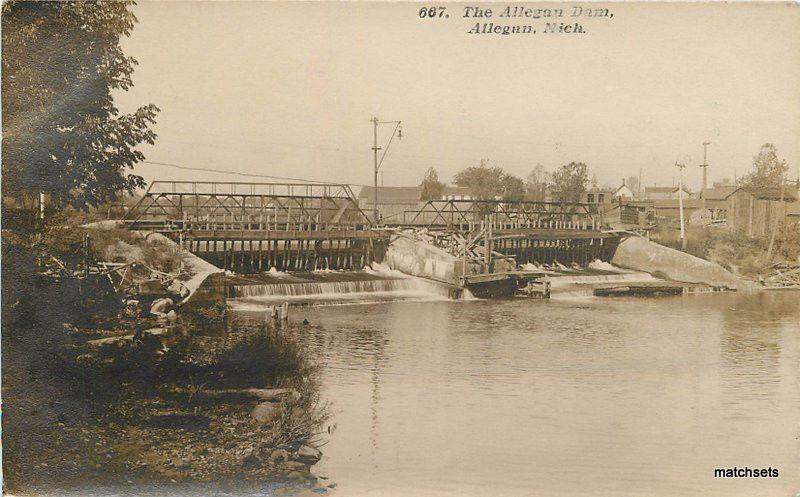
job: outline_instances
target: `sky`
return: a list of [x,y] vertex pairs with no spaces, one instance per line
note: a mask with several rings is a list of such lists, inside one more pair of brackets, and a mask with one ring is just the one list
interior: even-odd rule
[[[685,180],[692,189],[701,186],[702,143],[708,140],[709,183],[745,174],[762,143],[771,142],[791,165],[790,178],[798,177],[800,148],[800,6],[780,3],[685,4],[553,4],[525,3],[529,8],[564,8],[566,17],[555,21],[572,24],[571,7],[609,8],[614,18],[579,18],[584,34],[541,33],[546,20],[500,19],[495,16],[505,4],[468,4],[495,9],[494,19],[463,19],[463,4],[445,3],[448,18],[419,19],[419,3],[320,2],[141,2],[133,9],[139,21],[122,49],[140,62],[133,75],[135,87],[115,97],[122,112],[152,102],[159,107],[156,145],[140,147],[149,161],[235,172],[364,185],[372,182],[373,115],[384,121],[402,120],[403,139],[394,139],[382,165],[383,185],[419,185],[426,169],[433,166],[446,183],[460,170],[485,160],[523,178],[539,163],[550,170],[572,161],[585,162],[601,184],[617,187],[624,177],[642,174],[644,185],[677,185],[676,161],[686,162]],[[149,180],[271,181],[255,178],[140,163],[135,170]],[[538,34],[510,36],[467,33],[478,22],[533,25]],[[384,147],[392,132],[391,124],[379,127],[379,146]]]

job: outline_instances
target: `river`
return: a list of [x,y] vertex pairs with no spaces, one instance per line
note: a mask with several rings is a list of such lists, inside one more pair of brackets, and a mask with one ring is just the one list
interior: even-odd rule
[[[314,470],[337,484],[337,495],[348,496],[739,496],[792,496],[800,490],[800,292],[777,292],[749,294],[721,293],[647,299],[613,298],[483,301],[384,302],[371,304],[298,307],[291,318],[309,320],[303,339],[321,362],[322,397],[331,402],[333,431],[325,437],[324,457]],[[778,468],[779,478],[714,478],[715,467]]]

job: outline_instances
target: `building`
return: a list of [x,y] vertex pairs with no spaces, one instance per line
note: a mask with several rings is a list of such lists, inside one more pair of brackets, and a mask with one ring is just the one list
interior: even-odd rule
[[582,193],[580,201],[581,203],[590,204],[597,206],[597,211],[601,213],[609,210],[612,206],[612,200],[615,192],[613,189],[597,188],[591,188]]
[[710,217],[711,220],[725,220],[727,217],[728,202],[727,197],[737,189],[734,185],[730,185],[715,183],[713,188],[701,189],[699,196],[700,199],[705,201],[705,207],[709,212],[705,215]]
[[[422,186],[398,187],[394,186],[388,187],[380,186],[378,189],[378,210],[380,218],[383,220],[402,218],[403,212],[418,210],[422,204],[421,198],[422,190]],[[374,210],[374,195],[375,191],[374,187],[368,186],[363,186],[358,195],[358,205],[370,219],[372,219]]]
[[[680,222],[680,199],[664,199],[652,200],[652,205],[655,212],[656,218],[663,220]],[[693,199],[684,197],[683,202],[683,214],[684,222],[688,223],[693,214],[702,208],[701,199]]]
[[[416,211],[422,208],[425,202],[421,199],[423,187],[419,186],[400,187],[396,186],[379,186],[378,191],[378,209],[380,218],[384,221],[395,220],[401,220],[404,212],[409,211]],[[371,219],[374,211],[374,187],[363,186],[358,195],[358,205]],[[473,200],[468,187],[445,186],[441,196],[438,200]]]
[[472,200],[473,198],[470,189],[466,187],[450,186],[445,186],[441,198],[443,200]]
[[615,203],[611,210],[604,213],[602,218],[604,224],[614,229],[627,230],[644,229],[652,227],[656,224],[656,216],[652,201],[646,201],[626,200],[622,199]]
[[730,230],[744,234],[750,237],[758,237],[767,236],[771,231],[776,219],[782,219],[791,221],[794,217],[795,208],[792,204],[798,201],[798,191],[794,188],[785,188],[782,194],[780,187],[764,188],[756,188],[742,187],[734,190],[727,198],[727,225]]
[[[644,195],[645,199],[650,200],[679,199],[679,187],[675,186],[666,187],[654,186],[644,188]],[[684,199],[693,197],[690,191],[684,184],[683,189],[683,195]]]
[[625,184],[625,180],[623,178],[622,184],[614,191],[612,196],[614,200],[620,201],[629,200],[634,200],[635,196],[634,192]]

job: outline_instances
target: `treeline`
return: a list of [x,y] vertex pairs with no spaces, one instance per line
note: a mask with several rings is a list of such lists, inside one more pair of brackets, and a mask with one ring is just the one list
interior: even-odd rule
[[[480,165],[467,167],[455,175],[454,184],[460,187],[467,188],[472,198],[480,200],[526,200],[543,201],[549,196],[553,201],[570,202],[578,202],[590,183],[587,164],[580,162],[571,162],[560,167],[551,173],[539,164],[531,171],[525,180],[508,172],[500,166],[490,166],[488,160],[481,160]],[[420,186],[422,187],[421,200],[432,200],[441,198],[447,186],[439,180],[437,170],[431,167],[426,172]]]
[[[543,201],[548,199],[558,202],[580,202],[583,193],[590,188],[598,188],[597,179],[593,174],[590,179],[587,165],[582,162],[571,162],[561,166],[551,172],[541,165],[534,167],[527,176],[525,180],[510,173],[501,167],[489,165],[489,160],[482,159],[479,165],[467,167],[456,174],[453,181],[456,186],[467,188],[471,197],[480,200],[520,200]],[[788,186],[787,174],[790,168],[787,162],[779,157],[775,145],[766,142],[753,159],[753,167],[746,175],[737,181],[737,186],[761,189]],[[441,198],[446,188],[445,184],[439,180],[436,168],[430,167],[426,172],[420,185],[422,189],[421,200],[433,200]],[[622,181],[637,196],[640,192],[640,178],[636,176],[629,176]],[[796,186],[800,187],[799,179]]]

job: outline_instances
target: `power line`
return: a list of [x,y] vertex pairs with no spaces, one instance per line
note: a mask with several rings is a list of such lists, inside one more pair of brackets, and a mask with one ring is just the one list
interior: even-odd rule
[[345,184],[352,186],[358,186],[362,187],[367,185],[352,183],[340,183],[318,180],[270,175],[223,170],[211,168],[183,166],[178,164],[153,161],[140,161],[143,163],[164,166],[182,170],[208,172],[259,178],[306,182],[309,183],[316,183],[336,185]]

